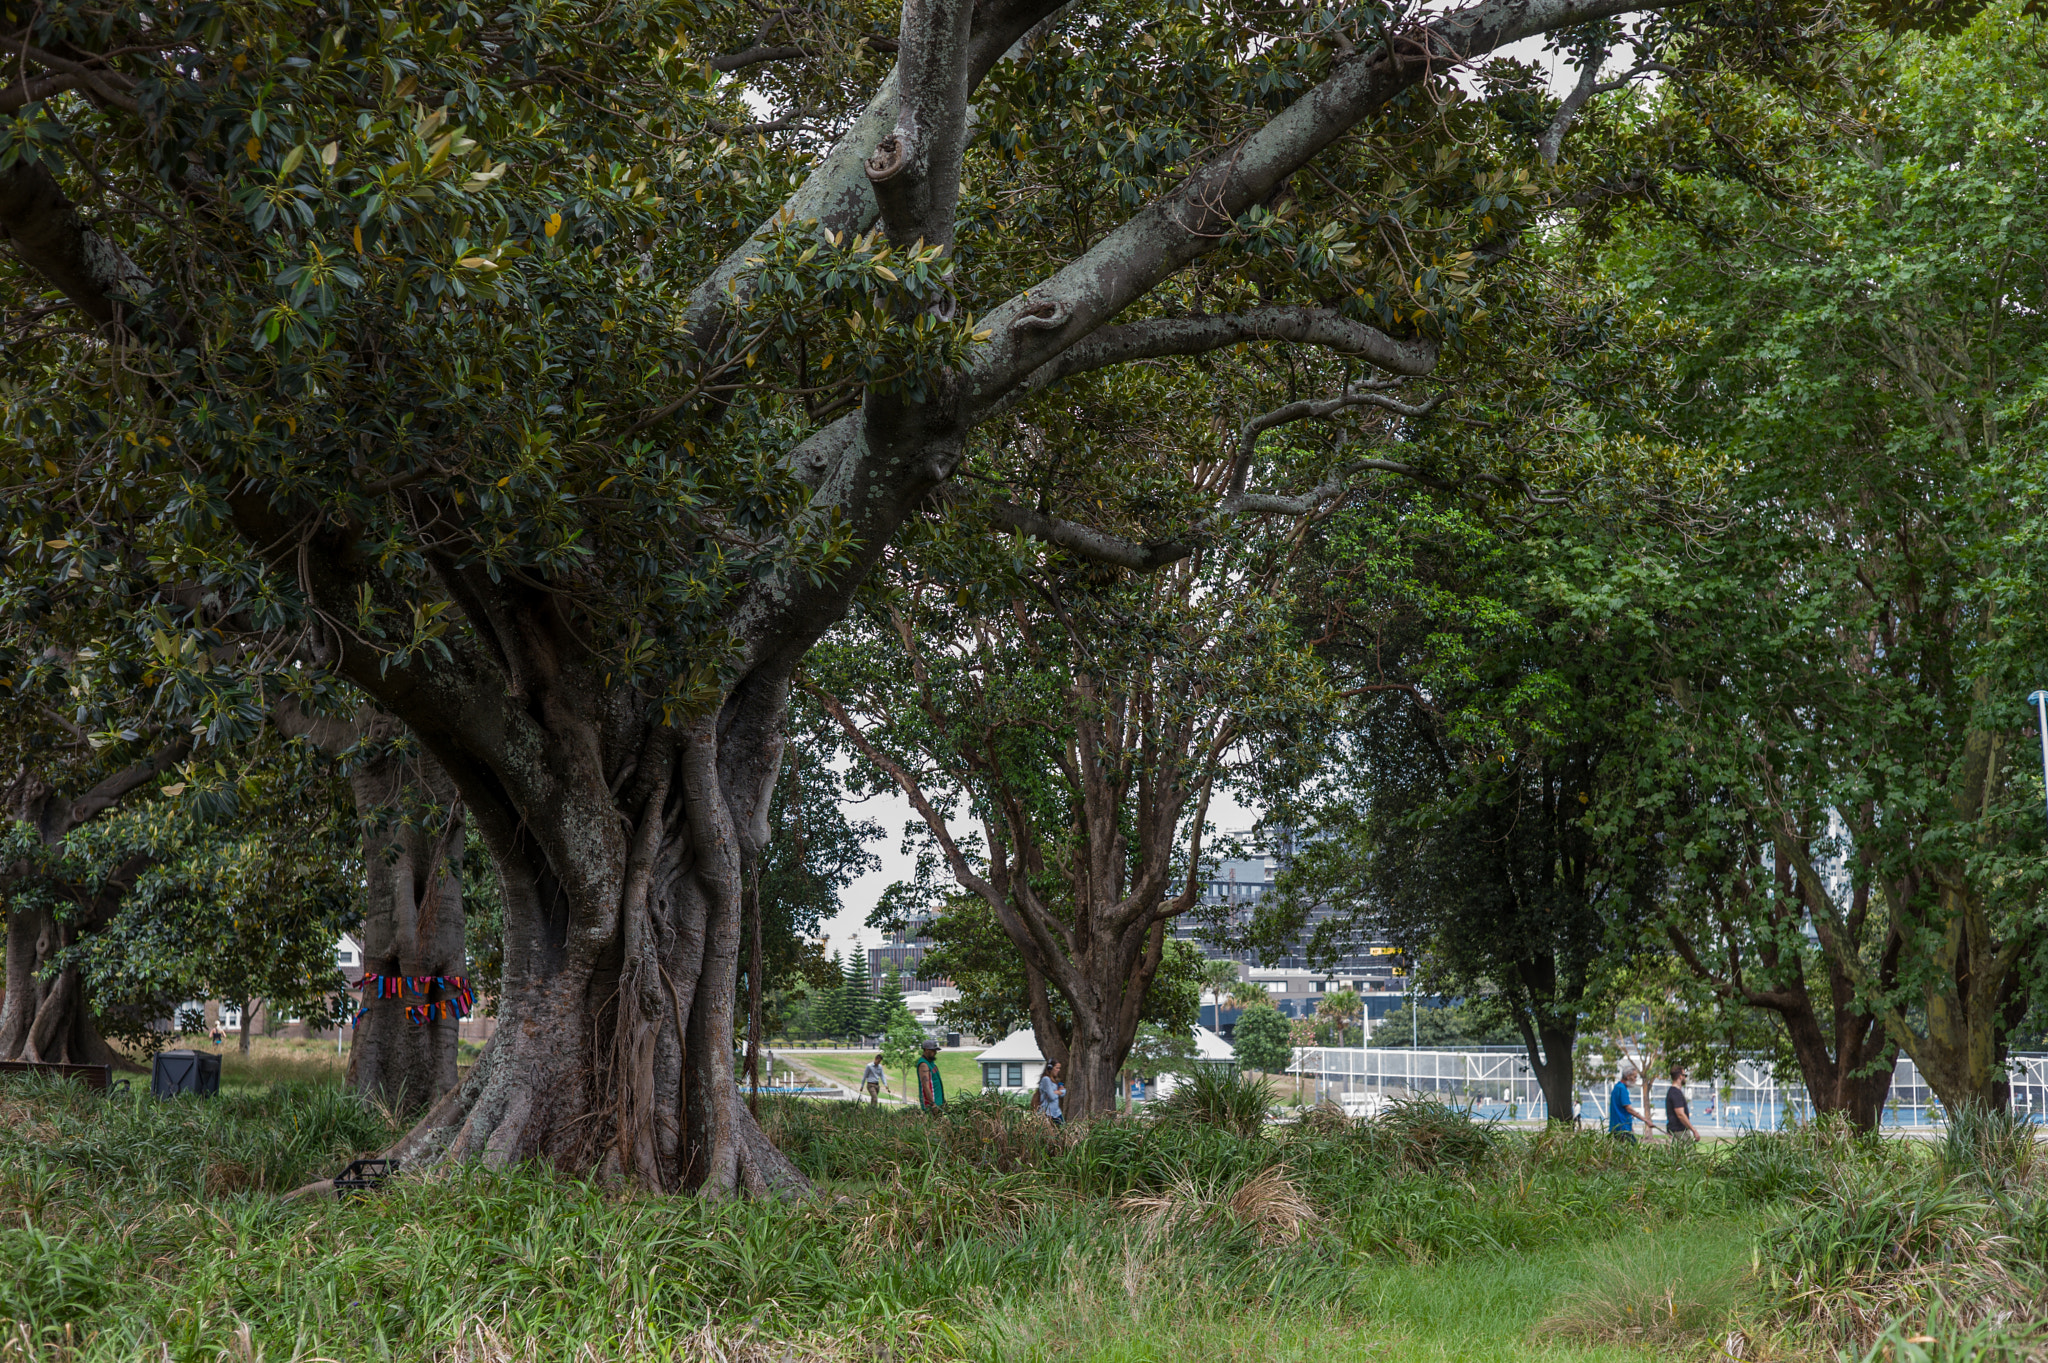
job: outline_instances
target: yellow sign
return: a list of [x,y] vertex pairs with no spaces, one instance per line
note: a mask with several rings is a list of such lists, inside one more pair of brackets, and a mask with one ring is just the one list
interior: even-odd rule
[[1403,948],[1389,946],[1377,946],[1369,948],[1369,954],[1377,956],[1388,955],[1399,955],[1403,953]]

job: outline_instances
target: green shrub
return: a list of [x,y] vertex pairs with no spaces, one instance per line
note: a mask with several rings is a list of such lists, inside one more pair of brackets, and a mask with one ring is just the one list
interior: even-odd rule
[[1177,1085],[1171,1094],[1152,1106],[1153,1121],[1169,1125],[1191,1123],[1224,1129],[1245,1138],[1258,1135],[1274,1105],[1274,1088],[1269,1080],[1247,1074],[1227,1074],[1203,1067]]
[[2034,1166],[2037,1130],[2026,1116],[1980,1103],[1966,1103],[1951,1110],[1938,1150],[1940,1165],[1949,1176],[1974,1175],[1988,1181],[2003,1181],[2011,1178],[2024,1179]]

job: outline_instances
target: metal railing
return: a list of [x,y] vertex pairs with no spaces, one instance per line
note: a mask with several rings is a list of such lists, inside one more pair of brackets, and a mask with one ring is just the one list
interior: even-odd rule
[[[1524,1055],[1513,1050],[1448,1050],[1298,1047],[1292,1072],[1315,1084],[1314,1097],[1371,1102],[1426,1095],[1469,1107],[1481,1118],[1545,1120],[1548,1106]],[[1802,1084],[1781,1085],[1766,1065],[1741,1060],[1730,1073],[1686,1085],[1694,1125],[1727,1131],[1768,1130],[1812,1118],[1811,1105]],[[1942,1121],[1939,1103],[1910,1059],[1899,1059],[1881,1123],[1886,1126],[1925,1128]],[[2048,1123],[2048,1054],[2024,1054],[2010,1057],[2012,1108],[2039,1121]],[[1597,1090],[1580,1090],[1578,1115],[1583,1121],[1604,1121],[1609,1080]],[[1651,1083],[1649,1115],[1661,1123],[1668,1081],[1658,1078]]]

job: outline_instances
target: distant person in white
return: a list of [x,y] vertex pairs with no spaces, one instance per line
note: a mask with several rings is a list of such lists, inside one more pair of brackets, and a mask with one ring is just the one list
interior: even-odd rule
[[1066,1091],[1060,1079],[1062,1074],[1061,1062],[1053,1061],[1043,1072],[1037,1086],[1037,1105],[1040,1112],[1047,1116],[1057,1125],[1063,1124],[1062,1100]]
[[872,1061],[865,1067],[862,1078],[862,1083],[872,1106],[878,1105],[880,1091],[885,1086],[885,1074],[882,1055],[877,1054]]

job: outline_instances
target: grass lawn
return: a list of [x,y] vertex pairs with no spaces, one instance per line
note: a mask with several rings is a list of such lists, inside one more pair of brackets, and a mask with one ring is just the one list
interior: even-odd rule
[[[862,1070],[876,1052],[871,1051],[795,1052],[795,1059],[839,1082],[857,1088]],[[974,1060],[975,1050],[959,1049],[939,1052],[940,1071],[949,1099],[968,1097],[981,1091],[980,1067]],[[914,1095],[914,1077],[907,1072],[891,1069],[884,1098]]]
[[[764,1103],[764,1127],[823,1194],[801,1202],[721,1203],[608,1189],[540,1169],[440,1169],[352,1201],[278,1196],[394,1138],[385,1117],[338,1087],[331,1060],[287,1044],[254,1056],[214,1101],[98,1098],[69,1083],[0,1080],[0,1360],[430,1360],[434,1363],[973,1359],[999,1363],[1260,1363],[1434,1360],[1696,1360],[2033,1358],[2048,1290],[2048,1215],[2032,1145],[1995,1130],[1940,1146],[1850,1139],[1831,1131],[1752,1136],[1707,1149],[1617,1146],[1598,1134],[1510,1133],[1422,1103],[1358,1124],[1326,1110],[1288,1127],[1234,1134],[1226,1113],[1170,1101],[1149,1117],[1054,1128],[1015,1106],[969,1095],[940,1116],[797,1099]],[[314,1080],[259,1081],[256,1065],[329,1068]]]

